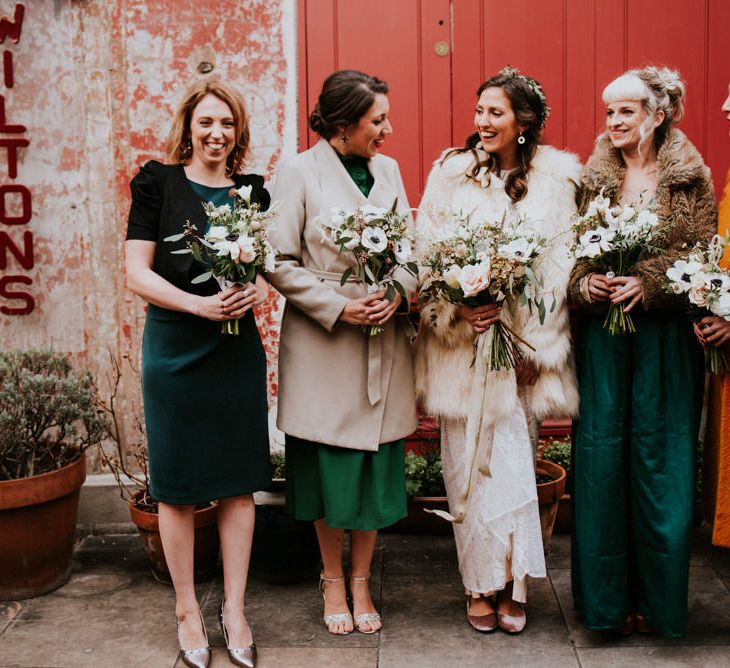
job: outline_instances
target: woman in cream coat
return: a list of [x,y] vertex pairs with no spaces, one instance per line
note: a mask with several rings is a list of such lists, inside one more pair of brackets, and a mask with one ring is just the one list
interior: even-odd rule
[[[497,306],[459,307],[440,300],[424,308],[416,349],[417,389],[426,411],[441,417],[443,468],[456,539],[460,570],[467,596],[467,620],[475,629],[485,632],[500,628],[514,634],[524,629],[527,577],[545,577],[545,567],[536,493],[533,457],[538,421],[545,417],[575,414],[578,402],[570,351],[569,328],[565,296],[571,262],[568,250],[579,165],[574,156],[539,144],[540,133],[549,112],[542,90],[537,82],[508,67],[479,87],[475,120],[476,132],[467,139],[465,148],[448,150],[432,169],[422,201],[417,226],[420,247],[437,237],[452,213],[470,214],[470,221],[491,223],[525,217],[525,225],[551,242],[539,265],[549,312],[553,297],[557,303],[541,325],[537,314],[524,307]],[[500,318],[536,349],[522,349],[525,361],[517,370],[489,372],[484,380],[475,379],[474,338]],[[484,403],[475,407],[483,419],[475,454],[466,436],[470,399],[477,395],[479,383],[487,389]],[[491,478],[478,471],[469,491],[470,472],[491,441]]]
[[[286,435],[287,508],[299,519],[314,521],[324,563],[319,585],[325,598],[324,622],[331,633],[344,634],[356,629],[371,634],[382,626],[369,594],[368,577],[378,529],[387,526],[406,514],[403,438],[416,429],[414,377],[407,311],[417,280],[405,272],[397,274],[409,298],[386,301],[382,291],[368,296],[366,286],[352,279],[340,286],[340,278],[351,262],[322,232],[322,225],[334,207],[349,210],[369,205],[410,210],[396,161],[377,154],[381,144],[392,131],[388,117],[387,84],[365,74],[348,70],[335,72],[326,80],[309,125],[322,137],[316,145],[282,166],[272,196],[281,203],[276,244],[280,255],[275,271],[267,278],[287,299],[280,333],[278,426]],[[344,529],[351,530],[351,586],[354,620],[347,606],[342,557]],[[381,324],[383,332],[369,337],[363,326]]]

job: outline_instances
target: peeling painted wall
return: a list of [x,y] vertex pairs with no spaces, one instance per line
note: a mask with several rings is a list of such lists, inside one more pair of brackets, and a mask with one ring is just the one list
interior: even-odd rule
[[[0,339],[3,349],[48,346],[71,354],[94,370],[104,390],[112,354],[122,365],[121,406],[129,429],[140,408],[139,382],[124,356],[138,369],[145,305],[124,288],[123,243],[129,199],[128,181],[147,159],[163,157],[162,147],[176,106],[188,84],[201,77],[200,62],[213,63],[213,74],[236,85],[243,92],[250,113],[253,154],[247,170],[271,176],[282,153],[296,152],[295,0],[31,0],[24,2],[25,12],[19,43],[6,38],[0,49],[13,51],[14,87],[4,91],[7,122],[25,124],[30,145],[18,151],[18,181],[32,191],[33,216],[27,227],[34,235],[34,267],[27,271],[36,308],[28,315],[0,314]],[[274,295],[257,314],[269,361],[269,387],[272,399],[276,392],[275,360],[281,303]],[[7,265],[0,275],[19,272],[18,259],[6,251]],[[18,3],[0,0],[0,15],[12,18]],[[6,165],[0,161],[0,185],[10,182]],[[20,230],[12,229],[13,238],[20,238]]]

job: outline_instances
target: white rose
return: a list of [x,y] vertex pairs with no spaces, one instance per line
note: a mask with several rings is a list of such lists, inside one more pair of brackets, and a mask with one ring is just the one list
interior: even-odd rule
[[689,301],[696,306],[703,307],[707,306],[706,295],[706,291],[704,287],[700,286],[701,287],[693,287],[689,290],[688,295]]
[[488,260],[477,264],[464,266],[459,277],[459,283],[463,291],[465,297],[471,297],[476,295],[488,287],[490,276],[490,266]]
[[444,272],[443,277],[444,281],[452,288],[457,288],[461,287],[459,280],[462,270],[458,265],[453,265]]
[[254,248],[254,237],[247,237],[239,236],[236,242],[239,249],[239,262],[250,263],[256,259],[256,252]]

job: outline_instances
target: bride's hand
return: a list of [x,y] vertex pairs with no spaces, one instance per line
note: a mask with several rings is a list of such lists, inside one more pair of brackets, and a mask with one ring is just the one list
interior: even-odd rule
[[500,320],[500,306],[495,303],[476,307],[460,305],[457,310],[459,316],[470,323],[476,332],[480,334],[486,332],[489,327]]

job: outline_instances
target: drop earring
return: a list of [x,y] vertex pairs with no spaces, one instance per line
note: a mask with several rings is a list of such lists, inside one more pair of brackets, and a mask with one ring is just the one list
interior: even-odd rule
[[525,144],[526,140],[521,131],[517,140],[517,143],[521,145]]

